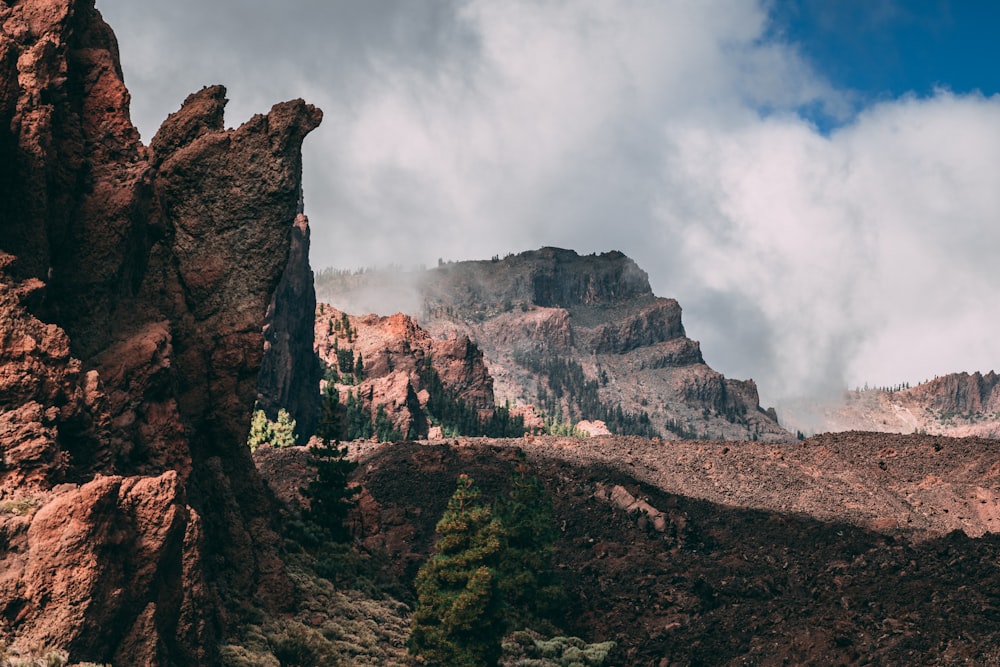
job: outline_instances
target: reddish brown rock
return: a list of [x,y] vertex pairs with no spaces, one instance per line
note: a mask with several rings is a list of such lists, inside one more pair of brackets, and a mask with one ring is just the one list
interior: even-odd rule
[[[218,599],[275,609],[288,601],[289,585],[282,574],[267,495],[243,443],[257,389],[264,313],[288,260],[292,227],[301,194],[301,141],[321,120],[321,112],[299,100],[280,104],[234,130],[223,129],[224,89],[216,85],[191,95],[146,148],[131,124],[115,39],[90,0],[27,0],[0,6],[0,302],[0,499],[42,506],[36,515],[0,515],[0,559],[21,575],[0,588],[0,641],[23,647],[43,640],[71,650],[72,659],[125,664],[211,664],[224,626]],[[56,563],[80,563],[70,582],[51,570]],[[67,492],[66,482],[83,485]]]
[[350,391],[356,393],[374,414],[380,404],[401,434],[422,437],[428,437],[428,425],[423,414],[428,398],[423,368],[428,364],[436,371],[443,385],[466,404],[485,412],[494,409],[493,380],[486,368],[482,352],[465,336],[436,341],[410,317],[402,314],[383,317],[374,315],[346,316],[351,330],[350,336],[343,324],[344,313],[322,303],[317,311],[315,329],[316,351],[327,368],[338,367],[337,350],[349,351],[354,359],[363,358],[363,379],[360,384],[337,384],[343,402]]

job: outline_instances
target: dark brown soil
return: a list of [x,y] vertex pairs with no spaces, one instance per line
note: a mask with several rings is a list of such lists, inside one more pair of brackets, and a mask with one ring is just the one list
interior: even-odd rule
[[[599,462],[552,443],[512,441],[427,445],[407,443],[383,447],[365,457],[356,477],[366,490],[359,519],[369,545],[387,549],[397,575],[409,580],[431,549],[435,528],[461,472],[473,477],[487,499],[504,491],[517,455],[515,445],[520,442],[555,500],[557,529],[556,562],[569,594],[564,629],[592,641],[614,639],[619,644],[612,662],[617,665],[879,665],[1000,664],[1000,538],[991,533],[974,539],[959,531],[935,536],[932,530],[908,531],[895,527],[883,533],[868,527],[875,518],[845,511],[851,522],[813,518],[837,513],[837,487],[818,475],[812,496],[834,506],[785,510],[744,508],[666,491],[623,471],[626,461]],[[946,448],[952,454],[937,467],[937,479],[946,478],[950,469],[974,470],[982,463],[981,442],[937,440],[933,442],[879,435],[875,451],[863,433],[811,444],[829,458],[850,459],[850,450],[882,471],[877,462],[924,450],[929,458]],[[619,484],[669,517],[667,530],[661,534],[595,496],[596,484]],[[672,444],[659,458],[707,450],[715,463],[750,443],[713,443],[709,450],[699,443]],[[729,480],[748,489],[760,482],[761,469],[745,470]],[[927,477],[930,471],[906,469],[902,474],[916,482]],[[842,477],[848,470],[829,468],[830,477]]]

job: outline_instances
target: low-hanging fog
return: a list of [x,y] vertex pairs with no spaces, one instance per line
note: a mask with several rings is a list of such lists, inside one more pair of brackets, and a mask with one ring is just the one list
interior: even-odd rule
[[306,140],[305,198],[313,229],[313,266],[435,265],[438,260],[478,259],[550,245],[588,252],[621,249],[647,270],[655,293],[680,300],[689,336],[701,340],[707,363],[731,377],[756,379],[765,405],[860,384],[910,383],[953,371],[999,369],[995,332],[1000,328],[1000,186],[1000,97],[947,91],[867,101],[824,80],[769,21],[766,2],[386,0],[382,2],[237,0],[152,2],[98,0],[98,6],[118,35],[135,120],[146,142],[186,95],[206,84],[223,83],[229,88],[228,123],[234,125],[286,98],[303,97],[325,110],[324,124]]

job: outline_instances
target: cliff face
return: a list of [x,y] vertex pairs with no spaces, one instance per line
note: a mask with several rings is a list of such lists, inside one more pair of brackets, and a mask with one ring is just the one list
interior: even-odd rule
[[835,432],[858,430],[894,433],[924,433],[957,437],[975,436],[1000,439],[1000,375],[992,372],[956,373],[939,377],[910,388],[857,390],[844,392],[840,400],[821,403],[802,401],[790,404],[785,410],[790,426],[807,433],[828,431]]
[[[225,630],[220,599],[276,605],[287,594],[269,525],[267,497],[244,446],[261,360],[263,315],[287,262],[300,188],[302,138],[320,122],[321,112],[299,100],[278,105],[234,130],[223,129],[225,90],[217,85],[194,94],[167,120],[147,149],[131,124],[114,35],[88,0],[36,0],[0,5],[0,323],[0,499],[7,511],[0,512],[0,638],[16,647],[46,644],[69,649],[72,659],[124,664],[213,663],[213,646]],[[55,564],[77,568],[59,573]]]
[[424,326],[437,338],[465,334],[483,349],[500,398],[524,404],[537,403],[562,420],[604,419],[614,412],[627,414],[617,422],[619,430],[650,435],[743,439],[788,440],[791,435],[778,424],[774,412],[761,409],[755,383],[728,379],[705,365],[698,342],[687,339],[678,302],[653,295],[646,273],[619,251],[583,257],[570,250],[545,248],[500,259],[445,264],[425,273],[419,282],[424,298]]
[[[494,409],[493,380],[487,369],[483,353],[465,336],[436,341],[410,317],[402,314],[382,317],[376,315],[350,316],[323,303],[316,312],[315,328],[316,350],[325,367],[333,369],[342,404],[346,402],[348,393],[354,393],[374,415],[381,405],[394,426],[402,436],[427,437],[430,427],[425,412],[429,397],[426,367],[431,367],[446,389],[471,407],[484,413]],[[338,353],[354,360],[361,359],[363,370],[360,382],[355,373],[339,365]]]
[[309,224],[305,215],[299,214],[293,227],[288,263],[267,311],[264,328],[265,349],[258,382],[258,404],[273,421],[281,408],[287,409],[296,423],[296,433],[299,442],[305,443],[316,429],[320,408],[319,383],[322,375],[319,360],[314,350],[314,331],[316,300],[312,271],[309,262]]

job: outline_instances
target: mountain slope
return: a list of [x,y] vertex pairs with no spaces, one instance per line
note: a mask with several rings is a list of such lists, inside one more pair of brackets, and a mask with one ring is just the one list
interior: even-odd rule
[[1000,376],[992,371],[988,373],[958,373],[942,376],[910,388],[853,390],[845,392],[841,400],[829,402],[800,401],[791,403],[783,410],[789,427],[807,432],[835,432],[858,430],[894,433],[924,433],[957,437],[971,436],[1000,438]]
[[[706,365],[698,343],[686,337],[678,302],[653,295],[646,273],[620,251],[582,257],[571,250],[545,248],[499,259],[449,263],[407,277],[413,282],[396,288],[391,297],[395,302],[408,288],[417,291],[421,303],[420,324],[438,339],[466,336],[483,350],[499,401],[536,405],[557,421],[605,420],[613,433],[667,437],[695,437],[777,441],[789,440],[792,436],[778,424],[775,412],[761,409],[755,383],[726,378]],[[317,286],[323,299],[335,304],[365,305],[365,295],[392,282],[376,271],[350,276],[335,276]]]

